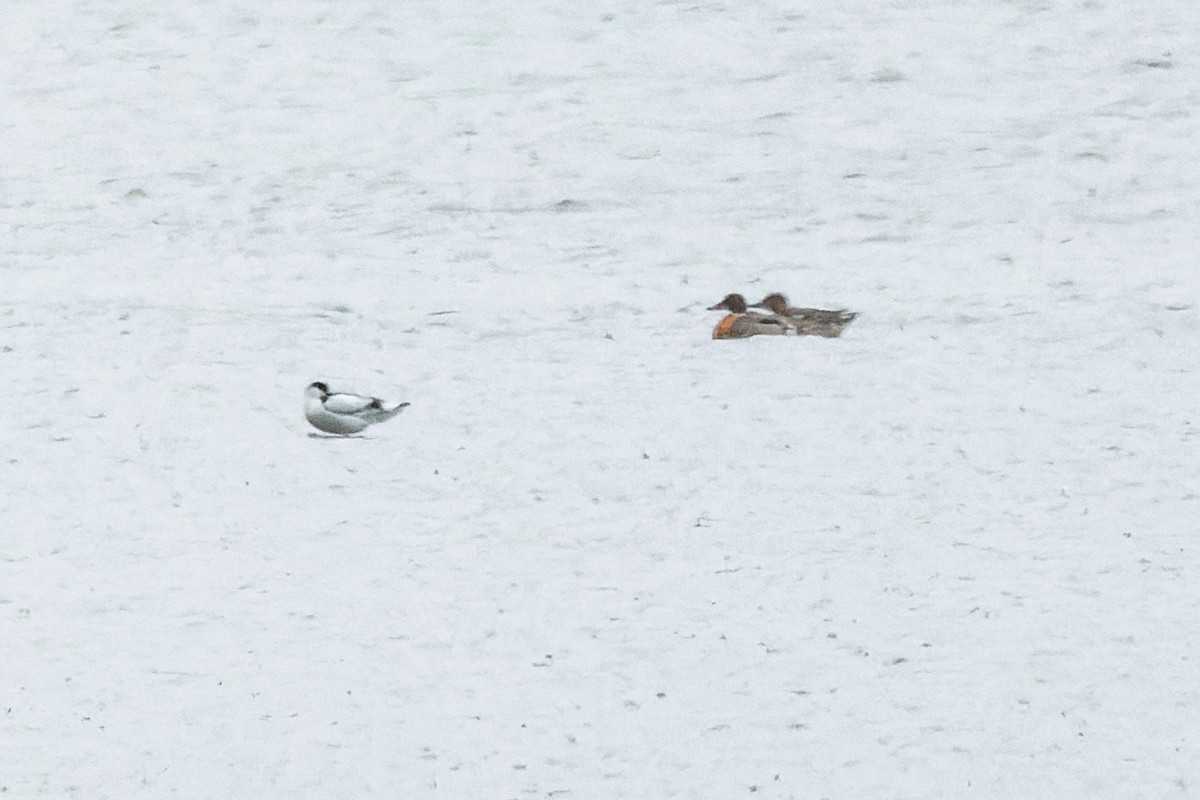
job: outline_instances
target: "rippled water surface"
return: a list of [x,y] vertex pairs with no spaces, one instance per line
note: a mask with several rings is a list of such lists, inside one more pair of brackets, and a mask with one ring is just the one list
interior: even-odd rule
[[[9,386],[0,469],[0,792],[10,797],[233,797],[676,798],[1189,797],[1197,792],[1200,471],[1197,467],[1200,10],[1185,3],[1003,0],[781,3],[204,2],[17,2],[0,33],[0,366]],[[800,304],[860,311],[841,339],[710,340],[715,301],[734,290],[756,299],[774,289]],[[312,439],[301,412],[303,386],[313,380],[412,402],[405,414],[355,440]]]

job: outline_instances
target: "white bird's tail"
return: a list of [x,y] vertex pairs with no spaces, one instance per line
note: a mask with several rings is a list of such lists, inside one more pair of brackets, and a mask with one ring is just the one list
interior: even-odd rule
[[398,414],[405,408],[409,406],[410,402],[380,402],[375,412],[371,415],[374,422],[381,422],[390,419]]

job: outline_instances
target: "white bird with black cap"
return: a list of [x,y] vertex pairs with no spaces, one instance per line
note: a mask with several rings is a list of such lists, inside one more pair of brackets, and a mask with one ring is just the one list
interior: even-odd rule
[[313,382],[306,388],[305,416],[312,425],[323,432],[341,435],[349,435],[359,433],[369,426],[392,418],[410,404],[406,402],[391,402],[372,397],[340,392],[331,392],[324,382]]

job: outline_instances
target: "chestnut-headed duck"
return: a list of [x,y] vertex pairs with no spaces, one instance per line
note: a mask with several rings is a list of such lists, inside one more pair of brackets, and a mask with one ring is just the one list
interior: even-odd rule
[[782,335],[787,333],[790,327],[789,323],[776,316],[750,312],[743,296],[739,294],[730,294],[717,304],[710,306],[708,310],[725,310],[731,312],[718,322],[713,331],[713,339],[727,339],[744,338],[756,335]]
[[798,335],[814,335],[832,338],[840,336],[844,328],[858,316],[858,312],[850,312],[844,309],[828,310],[790,307],[786,297],[779,293],[771,293],[751,307],[768,309],[776,316],[791,322]]

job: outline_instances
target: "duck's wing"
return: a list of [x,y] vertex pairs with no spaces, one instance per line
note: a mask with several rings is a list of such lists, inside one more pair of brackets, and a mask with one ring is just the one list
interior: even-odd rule
[[846,314],[840,317],[815,317],[799,318],[791,317],[797,334],[803,336],[819,336],[829,338],[838,338],[847,324],[855,318],[856,314]]
[[798,321],[820,324],[836,324],[845,325],[854,319],[858,314],[844,309],[832,310],[809,308],[790,308],[787,315]]
[[329,395],[324,402],[325,409],[332,413],[339,414],[357,414],[372,408],[379,408],[380,401],[375,398],[343,393]]
[[776,332],[773,328],[778,327],[783,334],[799,331],[800,322],[790,316],[771,313],[762,313],[750,312],[743,316],[753,320],[757,327],[757,333],[772,333]]

